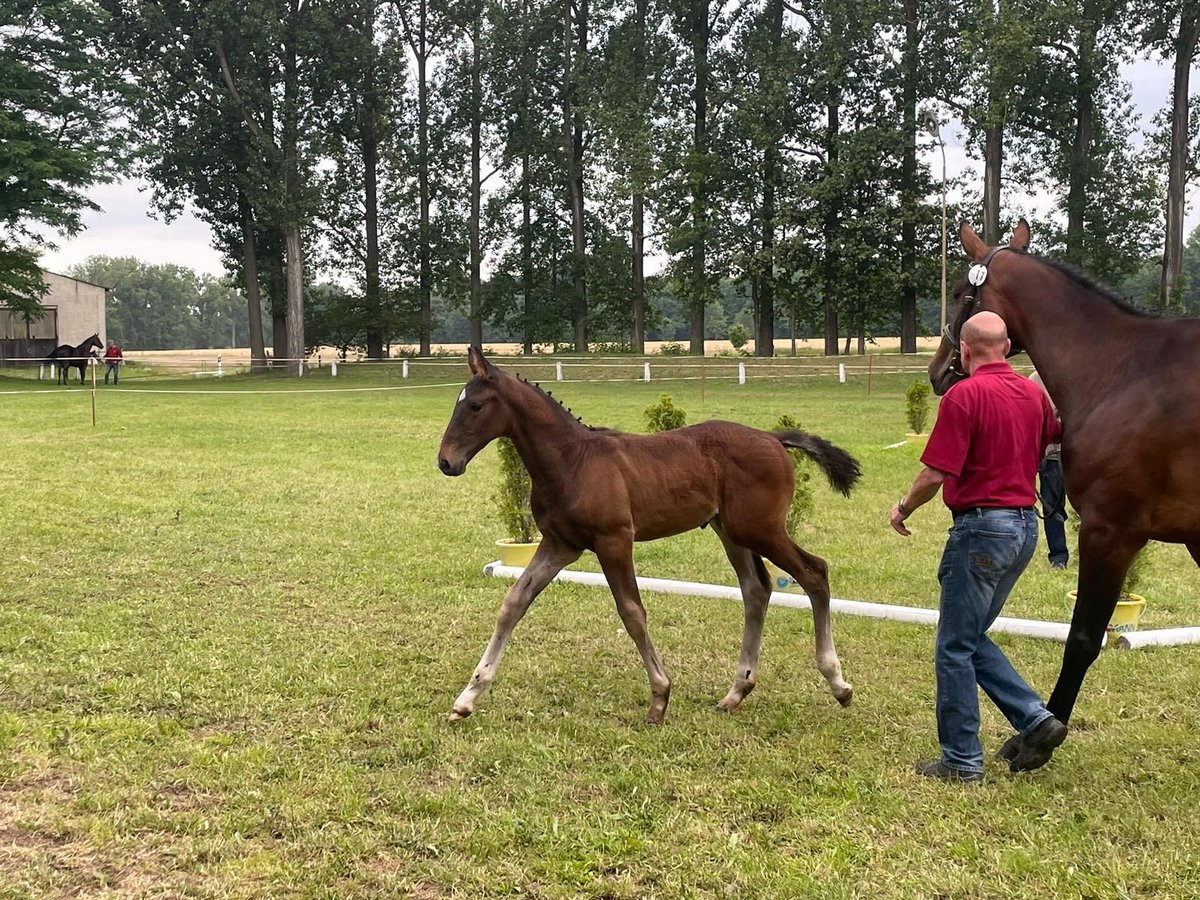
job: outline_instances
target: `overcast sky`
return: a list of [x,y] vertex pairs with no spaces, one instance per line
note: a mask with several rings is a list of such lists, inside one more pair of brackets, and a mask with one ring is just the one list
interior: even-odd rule
[[[174,263],[217,276],[223,272],[220,255],[211,247],[211,232],[207,225],[188,212],[168,225],[150,216],[144,184],[132,180],[98,187],[89,194],[102,211],[84,216],[85,230],[75,238],[58,240],[58,249],[45,252],[42,266],[52,271],[61,272],[93,255],[134,256],[151,264]],[[1141,125],[1146,126],[1153,115],[1165,106],[1170,95],[1171,73],[1169,67],[1155,62],[1138,62],[1124,67],[1124,74],[1132,89],[1134,104],[1141,116]],[[969,160],[952,124],[941,129],[946,145],[947,174],[952,179],[970,165],[978,175],[981,166]],[[1188,190],[1189,210],[1185,219],[1185,234],[1190,234],[1200,223],[1200,186],[1192,184]],[[941,162],[936,144],[925,140],[922,155],[936,177],[940,176]],[[1035,210],[1044,212],[1053,202],[1048,198],[1008,198],[1006,203],[1023,202]],[[1191,82],[1193,95],[1200,85],[1200,68],[1193,67]]]

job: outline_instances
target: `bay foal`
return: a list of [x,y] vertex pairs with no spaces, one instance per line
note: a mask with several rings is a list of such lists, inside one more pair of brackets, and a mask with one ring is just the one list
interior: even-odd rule
[[505,595],[492,636],[468,684],[453,705],[451,720],[467,717],[495,678],[509,636],[533,601],[561,569],[590,549],[597,555],[624,626],[638,649],[649,678],[651,701],[646,721],[661,724],[669,702],[670,680],[650,638],[633,566],[632,543],[669,536],[707,525],[718,535],[739,579],[744,602],[744,635],[733,685],[718,707],[735,710],[755,686],[763,624],[771,589],[763,557],[790,573],[809,595],[813,611],[817,666],[842,706],[850,702],[853,688],[843,678],[831,633],[826,561],[801,549],[790,538],[784,525],[794,489],[794,468],[785,447],[800,449],[817,463],[835,488],[848,495],[860,474],[856,460],[821,438],[793,430],[773,434],[729,422],[713,421],[654,435],[637,435],[586,427],[538,387],[506,374],[486,360],[480,350],[471,347],[468,360],[472,376],[460,394],[438,452],[438,466],[444,474],[457,477],[484,446],[500,436],[511,438],[532,478],[532,511],[543,538],[532,560]]

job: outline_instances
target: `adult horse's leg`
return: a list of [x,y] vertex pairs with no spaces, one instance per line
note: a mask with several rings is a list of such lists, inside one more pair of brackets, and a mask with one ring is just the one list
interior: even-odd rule
[[470,680],[453,705],[449,720],[454,721],[465,718],[472,713],[476,702],[488,689],[494,680],[507,643],[513,629],[525,614],[533,601],[561,570],[580,556],[580,552],[544,536],[530,563],[506,593],[499,612],[493,634]]
[[651,702],[645,721],[650,724],[662,724],[669,700],[670,680],[648,634],[646,613],[641,601],[633,564],[631,535],[623,534],[598,541],[595,551],[615,600],[618,612],[627,631],[634,642],[645,666],[651,691]]
[[1080,567],[1076,602],[1064,651],[1063,664],[1057,683],[1047,703],[1048,710],[1064,724],[1068,723],[1086,672],[1100,652],[1106,627],[1114,611],[1125,575],[1135,555],[1145,544],[1145,540],[1130,537],[1117,531],[1115,527],[1104,525],[1088,529],[1086,525],[1081,528],[1079,547]]
[[1193,559],[1200,566],[1200,542],[1196,543],[1190,543],[1185,545]]
[[[1082,525],[1079,542],[1079,571],[1077,597],[1064,650],[1062,667],[1054,689],[1047,703],[1047,710],[1064,725],[1068,724],[1086,673],[1100,653],[1106,628],[1118,600],[1122,583],[1132,559],[1145,543],[1144,539],[1131,538],[1110,525],[1089,526]],[[1009,738],[996,755],[1009,762],[1014,771],[1026,771],[1038,768],[1048,762],[1053,748],[1029,748],[1022,734]]]
[[744,615],[744,632],[737,670],[733,683],[727,694],[718,704],[718,708],[727,711],[735,710],[755,687],[764,622],[770,596],[770,580],[760,558],[750,550],[735,543],[728,537],[718,517],[709,523],[722,542],[727,556],[737,574],[743,599]]
[[844,680],[832,635],[830,612],[830,596],[827,564],[825,560],[802,549],[789,538],[784,531],[780,536],[755,550],[789,573],[805,590],[810,600],[813,614],[817,666],[841,706],[848,706],[852,699],[852,686]]

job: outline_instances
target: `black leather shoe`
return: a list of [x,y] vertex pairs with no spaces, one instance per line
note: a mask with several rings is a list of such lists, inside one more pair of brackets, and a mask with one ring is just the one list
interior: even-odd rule
[[922,776],[951,782],[972,783],[982,782],[984,775],[980,772],[971,772],[948,767],[940,760],[917,761],[915,768],[916,773]]
[[1030,771],[1038,769],[1050,761],[1054,750],[1065,741],[1068,731],[1067,726],[1052,715],[1022,737],[1017,757],[1008,760],[1011,772]]

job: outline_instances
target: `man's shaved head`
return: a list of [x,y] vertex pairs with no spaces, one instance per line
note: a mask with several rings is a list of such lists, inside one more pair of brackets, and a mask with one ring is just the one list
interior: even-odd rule
[[999,361],[1005,358],[1010,346],[1005,321],[998,315],[989,311],[982,311],[969,318],[963,325],[960,336],[961,343],[969,345],[971,354],[978,363]]

